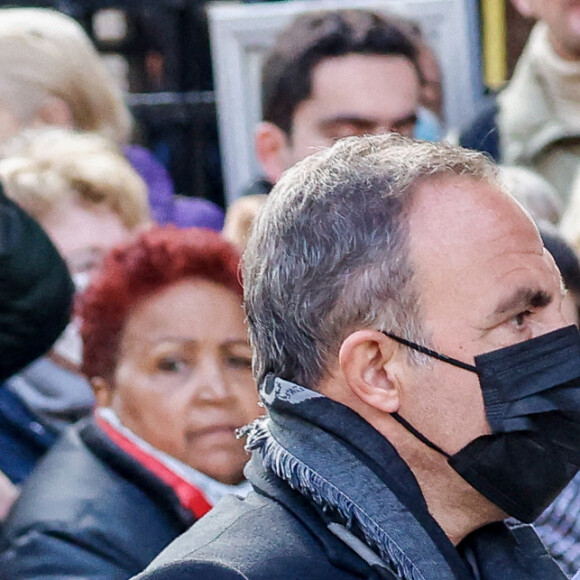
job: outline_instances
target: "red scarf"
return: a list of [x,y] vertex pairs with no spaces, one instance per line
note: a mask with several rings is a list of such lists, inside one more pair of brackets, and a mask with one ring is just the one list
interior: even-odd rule
[[191,511],[198,520],[213,507],[202,492],[202,491],[170,469],[155,457],[140,447],[134,442],[121,433],[112,425],[102,418],[97,416],[96,419],[99,426],[117,446],[151,472],[167,485],[173,489],[179,499],[182,506]]

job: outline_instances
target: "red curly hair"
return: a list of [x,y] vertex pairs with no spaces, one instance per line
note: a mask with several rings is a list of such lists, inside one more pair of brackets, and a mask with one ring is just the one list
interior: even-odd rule
[[242,297],[242,289],[239,268],[239,254],[233,246],[218,234],[210,230],[197,228],[179,229],[174,226],[157,226],[143,233],[129,243],[113,250],[104,261],[102,269],[83,294],[77,309],[81,322],[81,334],[83,341],[83,356],[82,371],[89,379],[98,376],[109,379],[115,370],[122,332],[133,307],[146,297],[186,278],[201,278],[223,286]]

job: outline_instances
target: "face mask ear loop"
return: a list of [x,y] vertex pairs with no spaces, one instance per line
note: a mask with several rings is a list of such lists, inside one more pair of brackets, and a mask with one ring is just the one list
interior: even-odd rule
[[385,331],[379,331],[388,337],[416,351],[452,365],[478,374],[477,368],[473,365],[469,364],[437,352],[430,349],[407,340]]
[[406,420],[397,413],[392,413],[391,416],[410,432],[413,435],[424,444],[430,448],[436,451],[445,457],[445,458],[450,459],[451,455],[446,452],[439,447],[434,443],[428,439],[414,427]]

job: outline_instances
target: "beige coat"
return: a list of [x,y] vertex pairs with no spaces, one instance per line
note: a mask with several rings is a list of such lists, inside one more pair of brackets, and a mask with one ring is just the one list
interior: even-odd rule
[[548,40],[546,24],[538,23],[534,28],[509,84],[498,97],[499,111],[497,120],[499,131],[502,163],[528,166],[540,173],[557,189],[564,202],[568,201],[572,182],[580,164],[580,62],[566,62],[556,54]]

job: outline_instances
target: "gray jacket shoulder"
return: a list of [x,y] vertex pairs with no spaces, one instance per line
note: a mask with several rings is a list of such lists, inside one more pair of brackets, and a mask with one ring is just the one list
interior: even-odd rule
[[[163,551],[141,575],[134,580],[181,580],[198,578],[219,580],[242,579],[254,580],[291,579],[316,580],[332,576],[336,580],[345,580],[357,577],[335,565],[330,553],[350,551],[337,541],[315,514],[309,514],[314,521],[310,522],[273,498],[263,496],[252,491],[245,499],[226,497],[210,512]],[[340,545],[329,550],[329,545],[335,543]]]

